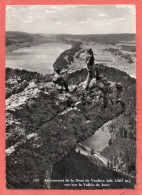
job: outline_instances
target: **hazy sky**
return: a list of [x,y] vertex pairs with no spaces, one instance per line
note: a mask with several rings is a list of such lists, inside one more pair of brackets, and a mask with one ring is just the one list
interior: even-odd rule
[[32,33],[65,34],[96,34],[119,33],[136,33],[136,11],[134,5],[41,5],[31,6],[33,5],[25,6],[17,5],[11,6],[11,5],[6,7],[6,31],[20,31]]

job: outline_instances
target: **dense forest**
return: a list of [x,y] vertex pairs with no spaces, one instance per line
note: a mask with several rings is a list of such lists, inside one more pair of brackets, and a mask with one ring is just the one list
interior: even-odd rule
[[[54,69],[58,67],[60,70],[66,69],[69,67],[67,66],[71,64],[71,62],[74,62],[74,58],[73,58],[76,53],[79,52],[78,56],[76,57],[78,58],[81,51],[82,53],[81,44],[80,42],[71,42],[72,46],[72,48],[63,52],[56,60],[54,64],[53,63],[53,67]],[[69,60],[66,60],[66,56],[68,59]]]
[[[110,160],[114,159],[118,159],[118,163],[114,163],[114,166],[117,165],[117,169],[122,172],[133,175],[134,177],[136,174],[136,80],[128,75],[126,73],[113,68],[107,68],[103,66],[99,66],[99,70],[104,72],[105,70],[107,79],[110,80],[121,82],[123,86],[123,90],[121,94],[121,98],[125,103],[125,109],[124,113],[111,123],[109,127],[109,130],[111,134],[111,139],[109,143],[109,146],[103,150],[102,155],[106,157]],[[120,157],[121,155],[121,160],[119,161]]]
[[[110,183],[110,186],[101,186],[103,185],[97,186],[84,186],[86,185],[78,186],[73,186],[72,183],[68,182],[69,186],[65,186],[64,183],[54,182],[51,183],[51,188],[56,189],[103,189],[110,188],[114,189],[125,188],[134,188],[134,186],[133,182],[135,183],[134,179],[131,181],[130,177],[124,175],[113,170],[103,166],[104,165],[97,164],[97,161],[92,157],[88,158],[80,153],[76,153],[75,151],[72,151],[60,161],[54,164],[53,168],[53,172],[51,180],[71,179],[76,180],[76,179],[81,180],[89,180],[93,179],[94,180],[99,180],[97,179],[104,181],[99,184],[105,183],[103,184],[109,184],[105,181],[110,179],[114,182]],[[120,178],[124,180],[129,180],[130,178],[130,182],[127,183],[123,181],[119,183],[115,182],[114,183],[115,179],[120,179]]]

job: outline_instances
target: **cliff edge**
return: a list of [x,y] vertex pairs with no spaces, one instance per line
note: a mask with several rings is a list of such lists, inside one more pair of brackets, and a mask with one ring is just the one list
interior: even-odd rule
[[[98,81],[92,79],[88,91],[84,91],[84,82],[86,78],[85,75],[88,73],[83,69],[65,76],[69,84],[70,93],[67,93],[61,90],[60,87],[55,87],[51,81],[51,77],[47,78],[35,73],[35,74],[27,71],[7,69],[6,90],[8,93],[6,101],[6,166],[7,188],[14,189],[35,188],[35,181],[38,177],[40,179],[39,188],[50,188],[50,184],[45,182],[45,179],[49,179],[52,173],[52,165],[63,158],[64,156],[68,154],[71,149],[76,147],[77,143],[84,140],[90,136],[93,135],[96,130],[109,120],[114,118],[124,112],[125,108],[124,102],[118,100],[118,91],[116,87],[116,82],[109,81],[103,77]],[[104,96],[104,92],[107,87],[107,100]],[[77,74],[79,78],[75,78]]]

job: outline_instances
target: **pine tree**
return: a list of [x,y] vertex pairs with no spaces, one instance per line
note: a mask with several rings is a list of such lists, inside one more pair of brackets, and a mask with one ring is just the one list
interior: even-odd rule
[[94,155],[94,149],[92,147],[91,151],[91,155]]
[[107,163],[107,168],[110,168],[110,165],[108,160]]

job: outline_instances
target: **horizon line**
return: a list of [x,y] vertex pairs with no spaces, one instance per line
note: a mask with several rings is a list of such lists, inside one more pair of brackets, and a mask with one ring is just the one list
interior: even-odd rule
[[16,31],[9,30],[5,31],[5,33],[10,32],[20,32],[18,33],[22,32],[20,33],[34,34],[40,34],[53,35],[103,35],[114,34],[112,35],[117,34],[136,34],[136,32],[134,33],[125,32],[123,33],[98,33],[94,34],[96,33],[92,34],[91,33],[89,34],[74,34],[60,33],[54,34],[56,33],[43,33],[45,32],[37,33],[33,33],[22,31]]

